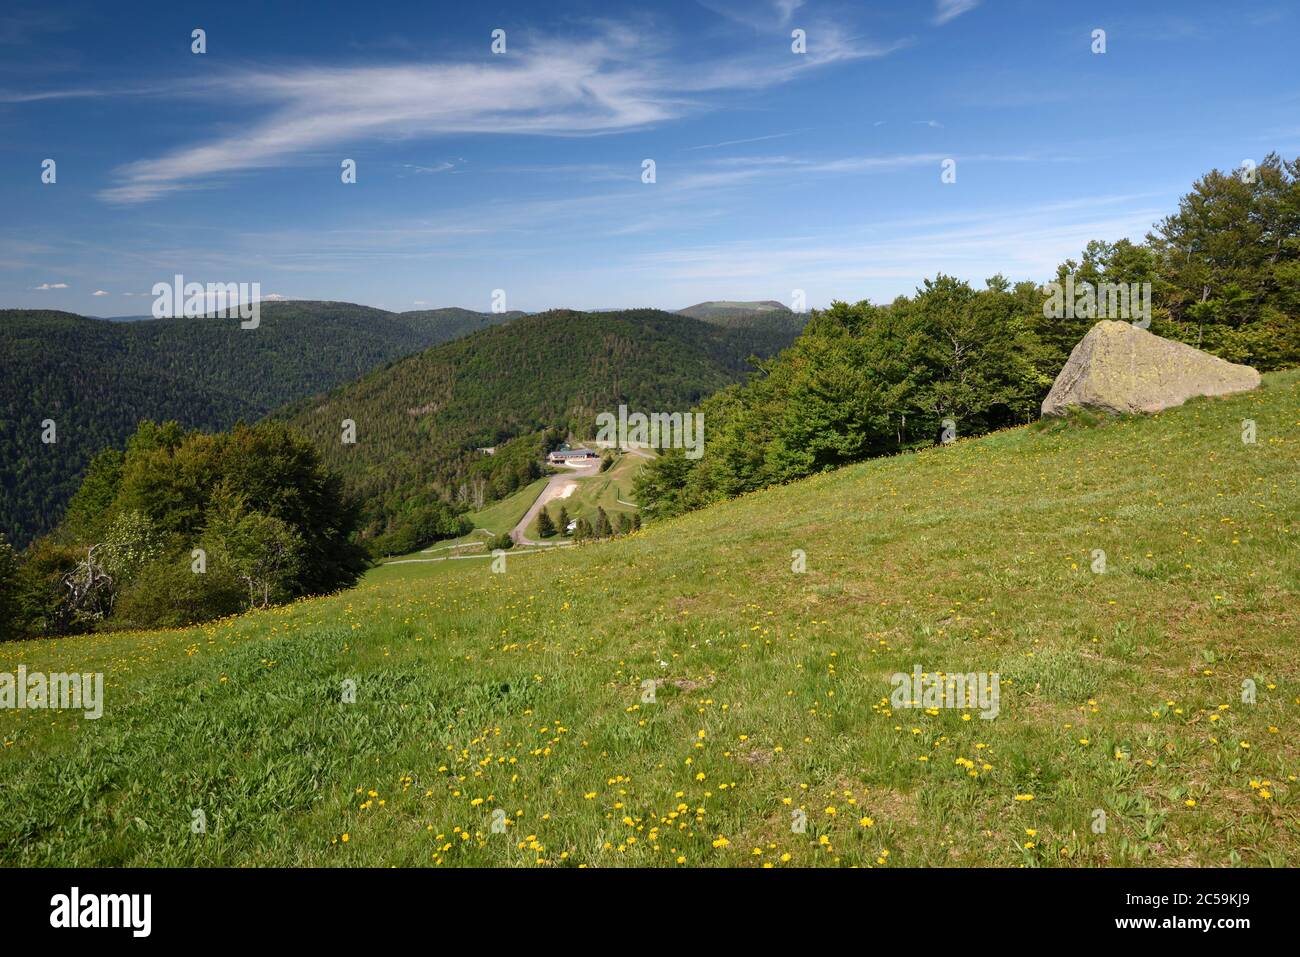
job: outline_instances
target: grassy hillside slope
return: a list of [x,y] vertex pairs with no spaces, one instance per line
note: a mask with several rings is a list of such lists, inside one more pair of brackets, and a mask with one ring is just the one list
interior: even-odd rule
[[[708,508],[612,542],[513,557],[500,575],[484,560],[384,567],[356,591],[182,631],[108,635],[0,646],[0,669],[104,670],[107,686],[104,718],[31,711],[0,711],[0,861],[6,864],[647,865],[1280,865],[1300,858],[1300,373],[1269,374],[1257,393],[1190,404],[1152,418],[1010,430],[915,455],[873,461]],[[1000,673],[1002,713],[992,722],[960,711],[891,710],[889,675],[923,669]],[[343,680],[356,680],[357,703],[339,703]],[[1256,421],[1258,443],[1241,443],[1242,419]],[[205,811],[207,834],[191,834],[192,810]],[[807,551],[807,573],[791,573],[793,550]],[[1106,573],[1092,572],[1093,549],[1106,550]],[[642,703],[644,680],[658,682],[655,703]],[[1244,680],[1256,682],[1256,704],[1242,703]],[[803,809],[807,831],[792,831],[791,814]],[[509,825],[492,832],[495,809]]]
[[464,554],[476,551],[487,554],[493,537],[509,533],[519,522],[545,487],[549,477],[543,477],[528,484],[509,496],[486,505],[482,510],[466,512],[466,517],[472,527],[469,533],[458,537],[439,541],[430,547],[400,556],[394,556],[384,561],[395,560],[423,559],[450,554]]

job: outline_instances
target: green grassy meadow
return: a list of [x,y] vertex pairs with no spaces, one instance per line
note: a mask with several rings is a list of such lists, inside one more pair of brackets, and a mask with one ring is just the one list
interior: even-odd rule
[[511,495],[497,502],[489,504],[482,510],[468,514],[476,529],[486,529],[498,535],[507,533],[515,526],[547,484],[547,478],[543,477],[521,488]]
[[505,498],[489,504],[481,510],[468,512],[466,516],[473,526],[472,530],[466,535],[437,542],[430,548],[384,560],[424,559],[451,554],[486,554],[490,537],[486,532],[490,532],[492,536],[504,534],[510,531],[524,515],[546,485],[547,480],[544,476],[519,489]]
[[[104,717],[92,722],[78,712],[0,711],[0,861],[6,865],[793,866],[957,866],[1284,865],[1300,859],[1300,372],[1271,374],[1257,393],[1195,402],[1150,418],[1036,425],[914,454],[865,463],[721,504],[610,542],[509,557],[504,575],[480,560],[379,567],[350,592],[183,630],[106,634],[0,645],[0,670],[104,671]],[[923,670],[1001,674],[1001,714],[990,722],[969,711],[890,708],[890,674]],[[1242,443],[1242,420],[1256,421],[1257,443]],[[1256,703],[1242,703],[1244,680],[1256,682]],[[346,680],[356,682],[356,704],[341,703]],[[806,573],[792,572],[794,550],[806,552]],[[1106,572],[1093,572],[1094,549],[1106,551]],[[206,833],[193,834],[194,811],[206,816]]]

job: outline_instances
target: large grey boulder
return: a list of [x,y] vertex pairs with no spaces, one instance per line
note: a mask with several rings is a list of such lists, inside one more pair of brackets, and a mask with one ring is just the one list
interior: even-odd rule
[[1062,416],[1071,406],[1114,413],[1152,413],[1180,405],[1194,396],[1217,396],[1252,390],[1260,385],[1260,373],[1247,366],[1231,363],[1182,343],[1159,337],[1128,322],[1105,320],[1097,323],[1075,347],[1041,407],[1042,416]]

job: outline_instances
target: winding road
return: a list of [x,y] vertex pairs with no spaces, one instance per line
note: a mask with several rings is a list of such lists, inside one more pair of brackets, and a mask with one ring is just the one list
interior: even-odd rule
[[510,536],[517,545],[552,546],[560,543],[536,541],[526,537],[526,530],[545,506],[555,499],[566,497],[565,491],[577,479],[591,477],[599,474],[601,461],[598,457],[589,465],[578,467],[566,467],[566,470],[551,477],[532,505],[519,522],[510,532]]

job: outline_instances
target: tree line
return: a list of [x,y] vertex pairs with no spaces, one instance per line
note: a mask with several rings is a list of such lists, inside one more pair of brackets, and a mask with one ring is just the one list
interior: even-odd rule
[[[237,320],[192,317],[111,322],[52,311],[0,309],[0,527],[19,548],[57,525],[93,454],[106,447],[122,448],[141,420],[176,420],[190,428],[219,431],[241,420],[254,421],[289,402],[348,381],[397,358],[519,315],[480,314],[454,309],[398,314],[347,303],[327,302],[263,302],[261,322],[256,330],[242,330]],[[57,442],[45,439],[42,424],[47,418],[57,425]]]
[[618,512],[611,518],[602,506],[597,506],[595,516],[589,520],[585,515],[572,521],[566,505],[561,503],[554,518],[548,508],[542,509],[538,515],[537,524],[539,537],[546,538],[566,535],[570,524],[574,525],[571,538],[575,541],[606,539],[632,533],[641,527],[640,517],[635,513],[628,515]]
[[[853,462],[941,441],[946,425],[958,435],[971,435],[1031,420],[1074,346],[1102,315],[1044,308],[1059,293],[1033,282],[1016,282],[994,275],[982,289],[943,274],[888,304],[835,302],[829,309],[816,311],[799,339],[779,356],[761,363],[748,382],[718,392],[698,405],[707,425],[703,456],[691,461],[678,449],[667,449],[639,475],[635,492],[647,518],[660,518]],[[1300,364],[1300,159],[1286,161],[1272,153],[1255,168],[1206,174],[1180,202],[1178,210],[1155,225],[1143,243],[1093,241],[1078,259],[1062,263],[1053,280],[1096,292],[1103,285],[1151,284],[1150,331],[1262,371]]]
[[20,558],[0,539],[0,637],[65,634],[107,628],[180,626],[352,586],[367,566],[365,551],[354,541],[359,512],[358,503],[345,493],[340,478],[323,467],[311,443],[283,423],[240,424],[223,434],[187,431],[176,422],[143,422],[123,450],[105,449],[94,458],[59,527],[30,544]]

